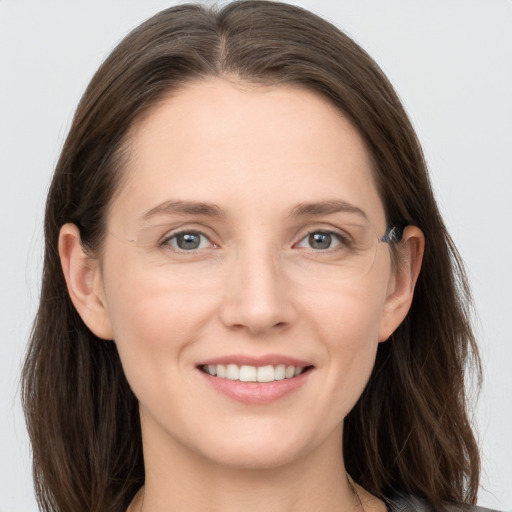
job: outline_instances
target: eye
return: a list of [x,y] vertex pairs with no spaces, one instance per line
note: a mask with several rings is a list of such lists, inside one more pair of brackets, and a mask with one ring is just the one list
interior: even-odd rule
[[295,247],[312,249],[316,251],[320,251],[332,249],[341,245],[343,241],[343,237],[336,233],[328,231],[315,231],[311,232],[296,244]]
[[179,251],[191,251],[201,249],[208,247],[214,246],[206,236],[201,233],[192,231],[185,231],[176,233],[165,239],[162,243],[163,246],[167,245]]

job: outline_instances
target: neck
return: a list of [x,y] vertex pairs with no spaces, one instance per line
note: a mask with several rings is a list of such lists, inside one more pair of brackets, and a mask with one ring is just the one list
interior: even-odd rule
[[147,437],[144,442],[146,475],[145,493],[140,493],[129,512],[139,512],[142,506],[142,498],[144,494],[143,512],[192,511],[211,512],[215,511],[232,512],[247,509],[253,512],[318,512],[360,511],[360,505],[346,476],[341,449],[341,431],[336,431],[328,441],[294,461],[266,468],[242,467],[233,467],[217,463],[189,451],[181,445],[166,443],[166,449],[162,450],[163,440],[151,435],[152,443]]

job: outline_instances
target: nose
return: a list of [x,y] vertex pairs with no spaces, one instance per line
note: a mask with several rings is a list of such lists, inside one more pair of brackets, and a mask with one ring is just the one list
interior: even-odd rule
[[224,325],[231,329],[245,329],[253,335],[263,334],[290,326],[297,317],[291,292],[291,286],[279,264],[278,257],[268,254],[263,254],[259,251],[248,251],[249,254],[238,254],[226,281],[220,313],[220,318]]

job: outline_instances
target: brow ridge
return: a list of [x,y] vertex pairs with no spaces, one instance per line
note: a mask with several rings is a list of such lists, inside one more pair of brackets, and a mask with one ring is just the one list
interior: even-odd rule
[[[170,215],[174,214],[183,215],[198,215],[214,217],[221,217],[225,216],[224,210],[214,203],[190,201],[174,200],[169,200],[143,213],[142,218],[146,220],[157,215]],[[297,217],[327,215],[342,212],[356,214],[368,222],[368,217],[362,209],[345,201],[339,200],[326,200],[328,201],[310,202],[302,202],[293,207],[289,213],[289,217]]]
[[174,214],[183,215],[197,215],[215,217],[225,216],[225,212],[218,206],[212,203],[191,201],[169,200],[145,212],[141,217],[146,220],[158,215],[170,215]]
[[291,210],[289,215],[295,217],[309,216],[326,215],[343,212],[355,214],[367,221],[369,220],[367,214],[360,208],[345,201],[339,200],[327,200],[329,201],[311,202],[304,202],[297,205]]

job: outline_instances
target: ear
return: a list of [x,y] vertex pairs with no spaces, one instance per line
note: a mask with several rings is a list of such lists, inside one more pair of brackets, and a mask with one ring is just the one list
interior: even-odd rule
[[58,248],[62,267],[69,295],[77,311],[84,322],[95,335],[103,339],[113,339],[113,335],[104,294],[103,283],[98,259],[92,257],[85,252],[81,242],[79,228],[74,224],[69,223],[62,226],[60,231]]
[[410,308],[412,302],[414,290],[420,272],[425,244],[425,240],[422,232],[417,226],[407,226],[403,233],[402,240],[398,247],[398,259],[396,271],[390,282],[379,329],[379,342],[386,341],[402,322],[406,316]]

